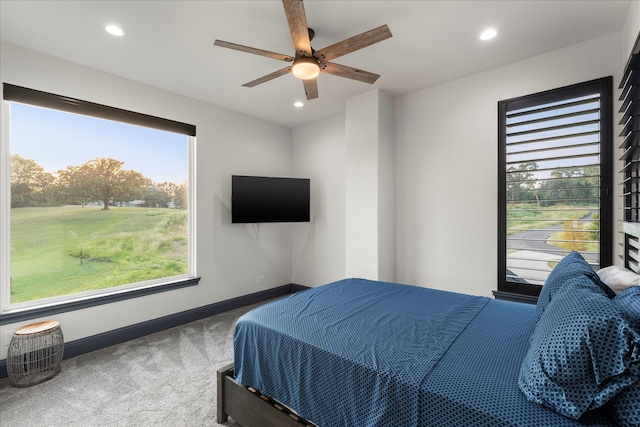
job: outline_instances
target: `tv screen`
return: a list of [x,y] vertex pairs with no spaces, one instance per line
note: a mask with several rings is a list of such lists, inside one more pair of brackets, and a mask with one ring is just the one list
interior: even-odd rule
[[310,180],[299,178],[284,178],[232,175],[232,198],[231,205],[232,223],[288,222],[310,222]]

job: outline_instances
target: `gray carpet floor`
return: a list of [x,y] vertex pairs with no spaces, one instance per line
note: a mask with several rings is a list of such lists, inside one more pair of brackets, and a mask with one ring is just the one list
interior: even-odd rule
[[232,337],[236,319],[255,305],[218,314],[214,316],[62,361],[62,372],[49,381],[28,388],[13,388],[7,378],[0,380],[0,425],[9,427],[54,426],[213,426],[240,427],[231,418],[224,424],[216,423],[216,370],[233,361]]

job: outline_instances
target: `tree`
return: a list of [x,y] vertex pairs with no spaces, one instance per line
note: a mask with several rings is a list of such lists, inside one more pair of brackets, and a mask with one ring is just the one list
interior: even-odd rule
[[146,190],[144,197],[147,206],[152,207],[162,207],[164,208],[168,206],[169,202],[174,201],[177,185],[170,182],[164,182],[162,183],[151,183]]
[[551,205],[559,203],[568,204],[587,204],[592,201],[596,202],[599,197],[599,166],[589,166],[585,167],[568,167],[555,169],[550,173],[551,179],[545,181],[541,188],[545,200]]
[[68,166],[66,169],[57,171],[58,179],[58,192],[57,196],[63,204],[81,204],[83,208],[86,203],[95,200],[87,183],[89,181],[89,177],[83,174],[89,173],[88,169],[83,169],[79,166]]
[[175,207],[184,209],[188,209],[188,190],[187,183],[183,183],[176,187],[174,201]]
[[588,250],[590,236],[589,232],[584,230],[584,226],[581,221],[575,220],[568,221],[565,221],[562,225],[562,231],[558,233],[558,237],[561,241],[553,244],[556,246],[572,251],[584,251]]
[[76,176],[84,180],[83,184],[87,194],[91,195],[93,199],[102,201],[104,205],[103,209],[108,210],[111,201],[119,201],[123,202],[133,200],[137,198],[142,198],[147,187],[149,180],[137,171],[121,169],[124,162],[110,158],[98,158],[89,161],[79,167],[76,171]]
[[538,198],[536,187],[537,183],[534,172],[538,169],[537,163],[533,162],[520,163],[517,168],[512,166],[507,169],[507,197],[511,202],[511,204],[515,204],[516,202],[537,200]]
[[135,170],[123,170],[124,162],[111,158],[96,158],[78,166],[70,166],[53,174],[48,172],[33,160],[23,158],[18,155],[11,155],[11,207],[22,207],[58,204],[85,204],[92,201],[101,201],[107,211],[111,202],[126,202],[144,198],[148,206],[158,206],[167,207],[169,202],[174,201],[176,205],[186,207],[187,202],[186,183],[179,186],[171,182],[155,183]]
[[40,165],[32,159],[26,159],[16,154],[11,156],[10,178],[12,202],[11,207],[41,206],[50,204],[50,191],[54,185],[55,179],[54,175],[48,172]]

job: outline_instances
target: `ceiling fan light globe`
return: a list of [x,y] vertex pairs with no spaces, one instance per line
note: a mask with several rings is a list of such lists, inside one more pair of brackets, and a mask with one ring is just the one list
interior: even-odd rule
[[320,68],[318,64],[310,58],[305,58],[303,59],[297,59],[294,63],[292,67],[292,74],[299,79],[305,80],[312,79],[316,78],[320,72]]

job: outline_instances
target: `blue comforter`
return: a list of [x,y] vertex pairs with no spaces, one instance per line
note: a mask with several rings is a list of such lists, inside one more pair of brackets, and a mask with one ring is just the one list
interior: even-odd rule
[[[257,308],[239,319],[234,336],[235,375],[236,380],[292,407],[302,416],[322,427],[391,426],[546,426],[583,425],[526,400],[517,387],[518,372],[533,328],[533,306],[411,286],[357,279],[348,279],[302,292]],[[584,425],[611,425],[600,413],[591,413]]]

